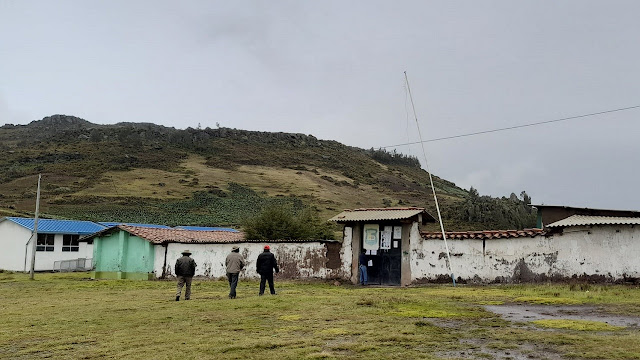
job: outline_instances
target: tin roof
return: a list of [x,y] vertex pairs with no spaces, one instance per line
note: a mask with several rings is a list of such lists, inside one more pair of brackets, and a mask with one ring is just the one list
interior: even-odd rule
[[[544,235],[544,231],[541,229],[525,229],[521,230],[495,230],[475,231],[453,232],[445,232],[447,239],[489,239],[534,237],[540,235]],[[442,232],[421,232],[422,239],[442,239]]]
[[586,226],[591,225],[640,225],[640,217],[622,217],[600,216],[574,215],[546,226],[550,228],[555,227]]
[[[49,234],[61,234],[84,235],[92,234],[105,229],[105,226],[89,221],[68,220],[38,219],[38,233]],[[34,231],[35,222],[35,218],[6,217],[4,218],[32,231]]]
[[174,228],[177,229],[185,230],[204,231],[221,231],[236,232],[240,232],[237,230],[232,228],[216,227],[208,227],[188,226],[178,226]]
[[149,224],[131,223],[111,222],[99,222],[99,224],[101,224],[107,227],[111,227],[119,225],[126,225],[139,227],[154,228],[163,228],[168,229],[172,227],[165,225]]
[[423,214],[423,222],[435,222],[435,218],[428,213],[424,208],[410,207],[404,208],[365,208],[350,210],[346,210],[328,220],[340,223],[349,222],[363,222],[368,221],[395,220],[407,219],[419,214]]

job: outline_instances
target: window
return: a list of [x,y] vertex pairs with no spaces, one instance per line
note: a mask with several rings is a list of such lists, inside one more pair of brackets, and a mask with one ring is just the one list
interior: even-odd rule
[[65,252],[78,252],[79,250],[79,235],[63,235],[63,244],[62,251]]
[[55,235],[53,234],[38,234],[36,247],[36,251],[43,251],[50,252],[54,251],[54,242]]

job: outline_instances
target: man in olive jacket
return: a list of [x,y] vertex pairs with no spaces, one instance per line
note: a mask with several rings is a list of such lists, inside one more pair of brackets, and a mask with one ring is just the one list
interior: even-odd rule
[[177,284],[176,299],[174,300],[179,301],[182,290],[182,288],[186,283],[185,296],[185,300],[190,300],[192,279],[195,274],[195,270],[197,265],[194,260],[190,257],[191,253],[188,249],[182,252],[183,256],[176,261],[175,268],[175,274],[177,278],[178,283]]
[[275,295],[276,293],[274,288],[273,277],[273,269],[277,273],[279,272],[279,268],[274,255],[270,251],[270,246],[266,245],[264,248],[264,252],[259,255],[256,264],[257,268],[257,272],[261,275],[260,288],[259,295],[263,295],[265,290],[265,282],[268,281],[271,295]]
[[239,246],[233,246],[231,253],[227,256],[225,261],[228,281],[229,281],[230,288],[229,299],[236,299],[236,289],[238,281],[239,276],[239,272],[244,268],[245,264],[243,257],[239,253]]

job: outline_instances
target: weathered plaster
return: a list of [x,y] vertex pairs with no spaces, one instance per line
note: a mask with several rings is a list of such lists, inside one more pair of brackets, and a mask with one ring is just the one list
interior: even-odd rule
[[[530,282],[577,277],[598,277],[604,280],[617,280],[625,278],[640,278],[640,228],[626,225],[601,225],[589,227],[576,227],[565,229],[564,233],[545,237],[480,240],[471,239],[459,240],[448,240],[451,256],[452,270],[457,278],[468,281],[497,282]],[[412,243],[412,282],[436,281],[448,278],[448,269],[443,240],[423,240]]]
[[[197,262],[196,276],[203,276],[217,278],[226,276],[225,260],[234,245],[240,246],[240,252],[246,260],[247,264],[240,274],[240,278],[259,278],[256,269],[256,260],[258,255],[263,252],[264,243],[216,244],[189,244],[169,243],[167,249],[166,276],[174,276],[174,267],[177,259],[182,256],[181,252],[188,248],[192,253],[191,257]],[[275,256],[280,268],[280,273],[276,277],[291,279],[302,278],[306,279],[317,278],[323,279],[327,278],[340,277],[344,266],[336,270],[326,267],[327,258],[326,254],[327,248],[324,242],[307,242],[305,243],[270,243],[271,251]],[[154,266],[155,277],[161,277],[163,272],[164,256],[164,248],[160,245],[154,245],[156,255],[162,254],[163,259],[156,259]],[[349,261],[342,261],[344,265]]]

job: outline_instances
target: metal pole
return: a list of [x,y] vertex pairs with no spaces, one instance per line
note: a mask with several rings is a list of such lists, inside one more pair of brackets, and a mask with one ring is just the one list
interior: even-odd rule
[[452,265],[450,256],[450,252],[447,243],[446,234],[444,228],[440,209],[433,182],[431,172],[429,167],[424,144],[422,137],[415,107],[412,96],[411,90],[409,84],[408,77],[406,71],[404,73],[408,92],[412,107],[420,140],[423,155],[426,169],[428,173],[433,195],[436,208],[441,230],[441,233],[444,241],[449,268],[450,274],[454,288],[456,286],[455,277],[454,273],[452,269]]
[[38,218],[39,214],[40,192],[41,174],[39,174],[38,181],[37,193],[36,206],[33,237],[32,239],[33,243],[32,248],[31,267],[30,272],[30,279],[33,280],[34,278],[34,273],[36,254],[36,249],[38,234]]

